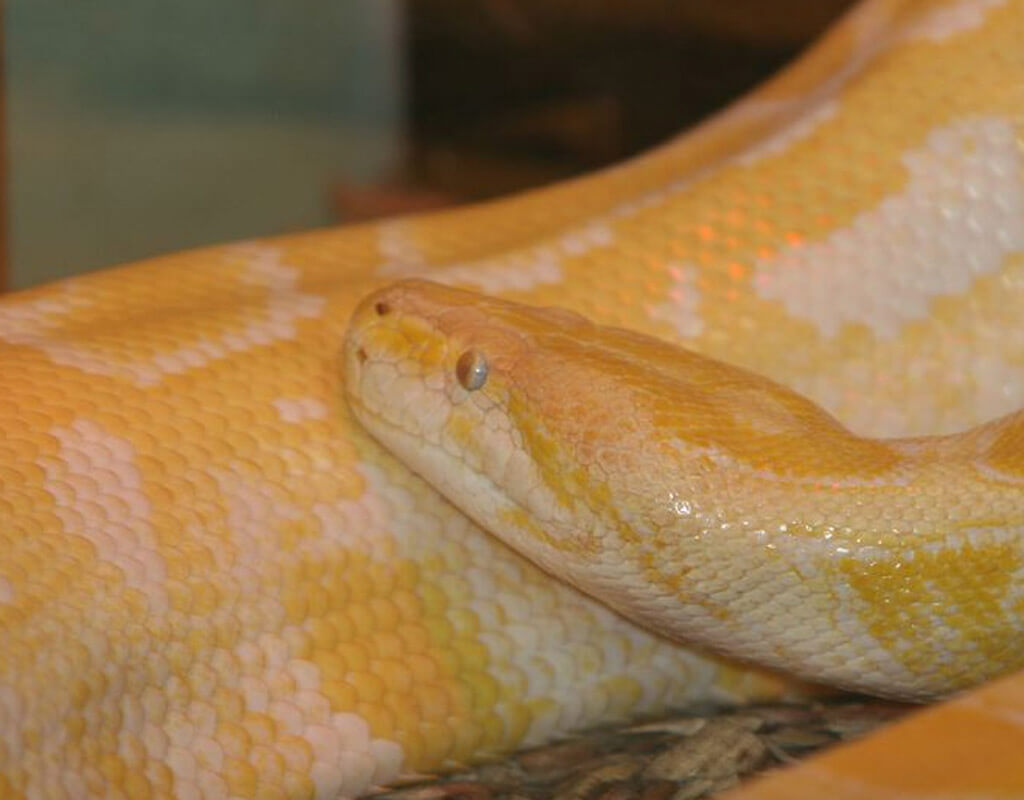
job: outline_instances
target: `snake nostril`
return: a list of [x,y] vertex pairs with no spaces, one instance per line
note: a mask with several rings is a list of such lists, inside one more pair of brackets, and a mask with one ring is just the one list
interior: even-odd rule
[[359,347],[356,351],[356,355],[358,360],[361,364],[366,362],[368,356],[367,355],[366,351],[363,347]]
[[374,308],[376,312],[379,316],[383,316],[388,314],[392,310],[389,304],[383,301],[379,301],[375,304]]

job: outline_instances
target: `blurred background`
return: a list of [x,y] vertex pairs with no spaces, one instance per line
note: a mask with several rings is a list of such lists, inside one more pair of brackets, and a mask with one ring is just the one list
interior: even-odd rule
[[18,288],[112,264],[188,247],[469,202],[535,186],[608,164],[667,138],[737,96],[787,62],[849,4],[849,0],[551,0],[180,0],[89,0],[9,0],[2,6],[4,83],[5,288]]

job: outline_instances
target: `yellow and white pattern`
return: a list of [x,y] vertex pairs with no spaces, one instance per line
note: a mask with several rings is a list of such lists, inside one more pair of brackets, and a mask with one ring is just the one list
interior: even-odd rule
[[[587,724],[708,695],[747,698],[786,691],[782,681],[699,656],[635,627],[541,571],[478,529],[355,425],[343,397],[342,340],[358,300],[401,274],[418,274],[532,304],[564,306],[756,370],[814,399],[859,434],[912,435],[955,431],[1024,406],[1024,228],[1020,145],[1024,131],[1023,0],[867,0],[788,72],[687,136],[614,170],[509,200],[440,214],[169,256],[7,297],[0,304],[0,798],[287,798],[351,796],[402,775],[435,770]],[[1001,784],[934,783],[949,798],[992,785],[1009,794],[1021,781],[1004,770]],[[929,786],[906,786],[884,776],[859,785],[924,797]],[[852,776],[851,755],[815,767]],[[1011,447],[995,471],[1017,477],[1020,471]],[[1013,682],[988,689],[1012,706]],[[860,767],[883,763],[874,753]]]

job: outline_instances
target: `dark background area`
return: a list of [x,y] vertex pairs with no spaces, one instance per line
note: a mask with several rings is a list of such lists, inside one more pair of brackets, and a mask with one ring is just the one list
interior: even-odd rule
[[96,0],[72,5],[60,0],[9,0],[3,5],[7,215],[11,286],[19,287],[171,250],[470,202],[554,181],[604,166],[665,140],[740,95],[785,64],[847,6],[850,0],[634,0],[286,0]]

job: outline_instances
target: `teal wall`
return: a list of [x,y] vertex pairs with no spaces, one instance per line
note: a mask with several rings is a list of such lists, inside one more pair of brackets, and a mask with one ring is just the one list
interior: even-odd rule
[[400,0],[8,0],[5,7],[12,270],[15,286],[24,286],[93,268],[196,245],[317,226],[333,222],[328,191],[335,181],[373,181],[396,168],[403,144],[402,22]]

